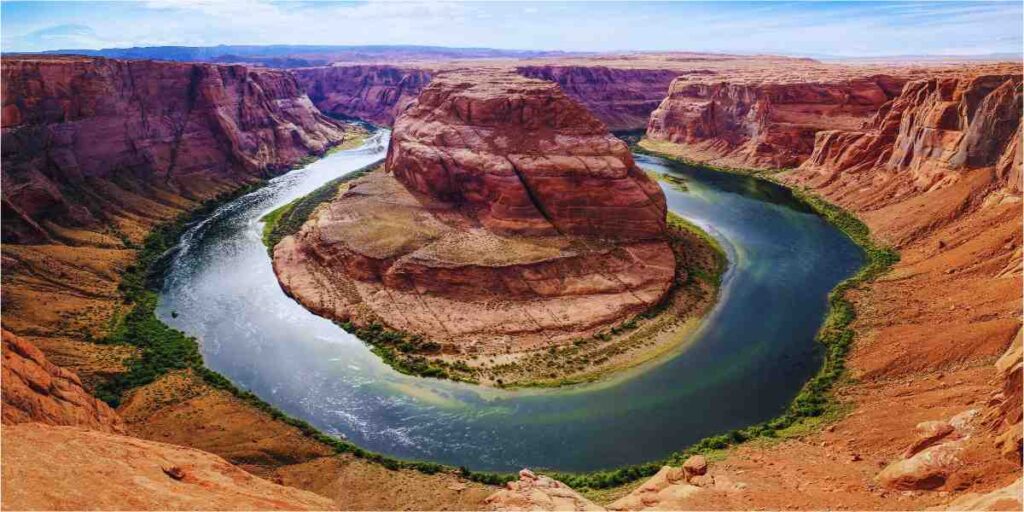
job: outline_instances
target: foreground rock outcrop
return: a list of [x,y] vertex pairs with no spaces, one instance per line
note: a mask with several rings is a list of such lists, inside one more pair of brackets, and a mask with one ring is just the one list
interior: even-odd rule
[[562,483],[543,475],[536,475],[532,471],[525,469],[519,472],[519,480],[507,483],[506,488],[489,496],[486,501],[489,510],[500,511],[601,511],[605,509],[597,505]]
[[95,398],[83,387],[77,375],[48,361],[44,354],[30,343],[7,331],[2,330],[2,402],[2,420],[5,425],[30,422],[38,422],[51,425],[80,426],[111,433],[125,433],[124,422],[107,404]]
[[626,145],[608,133],[604,125],[552,83],[527,79],[506,71],[470,74],[439,74],[396,122],[384,172],[377,172],[352,184],[346,193],[322,209],[296,234],[277,245],[273,261],[283,287],[300,301],[322,315],[364,326],[377,323],[440,343],[447,352],[500,353],[533,349],[565,342],[626,319],[661,301],[668,291],[675,273],[675,257],[666,237],[665,204],[660,188],[636,167]]
[[317,111],[294,78],[287,73],[233,66],[143,61],[123,61],[98,58],[25,56],[3,58],[2,144],[3,148],[3,241],[18,243],[63,241],[82,236],[67,232],[68,227],[102,233],[112,230],[134,238],[154,221],[172,216],[190,201],[199,201],[288,169],[311,154],[320,154],[344,138],[344,128]]
[[332,500],[310,492],[275,484],[249,474],[217,456],[201,451],[119,435],[72,427],[57,427],[31,423],[4,426],[2,434],[4,460],[2,468],[3,508],[10,510],[46,509],[51,510],[124,509],[141,510],[323,510],[336,506]]

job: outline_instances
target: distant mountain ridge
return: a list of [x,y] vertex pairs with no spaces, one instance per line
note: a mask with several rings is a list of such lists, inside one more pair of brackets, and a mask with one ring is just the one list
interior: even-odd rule
[[495,49],[491,48],[458,48],[435,46],[399,45],[220,45],[216,46],[168,46],[92,49],[64,49],[35,52],[45,54],[67,54],[124,59],[146,59],[175,61],[220,63],[237,62],[257,63],[270,67],[298,67],[324,65],[334,61],[374,61],[384,58],[464,59],[495,58],[524,58],[584,55],[588,53],[582,52]]

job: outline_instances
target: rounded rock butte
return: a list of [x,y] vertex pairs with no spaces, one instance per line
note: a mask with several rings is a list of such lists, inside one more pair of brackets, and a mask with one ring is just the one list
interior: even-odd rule
[[455,71],[440,73],[396,120],[384,172],[375,172],[354,182],[345,193],[317,211],[298,232],[275,247],[274,267],[286,292],[319,314],[358,325],[377,323],[438,342],[448,351],[498,353],[533,349],[570,341],[647,310],[665,297],[674,278],[676,261],[666,237],[666,204],[660,188],[635,165],[627,145],[609,133],[605,125],[553,84],[498,70]]

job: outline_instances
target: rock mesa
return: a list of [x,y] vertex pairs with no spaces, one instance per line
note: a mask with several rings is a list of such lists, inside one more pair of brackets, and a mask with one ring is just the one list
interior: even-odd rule
[[664,198],[659,187],[637,168],[626,145],[608,133],[604,125],[552,83],[524,78],[509,72],[439,74],[395,123],[385,169],[362,179],[312,217],[300,232],[276,246],[274,261],[282,286],[302,303],[328,317],[363,324],[375,322],[467,350],[495,352],[533,348],[566,341],[645,310],[665,297],[673,277],[676,259],[666,240]]

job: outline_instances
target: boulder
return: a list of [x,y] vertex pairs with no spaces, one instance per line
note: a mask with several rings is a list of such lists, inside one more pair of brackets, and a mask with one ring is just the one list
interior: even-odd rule
[[940,444],[927,448],[911,457],[893,462],[881,471],[877,477],[879,484],[886,488],[898,490],[926,490],[939,488],[944,484],[952,472],[960,466],[959,455],[962,449],[962,441],[954,441]]
[[688,480],[693,477],[703,475],[707,472],[708,464],[706,458],[701,455],[695,455],[688,458],[683,464],[682,468]]

